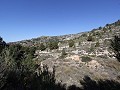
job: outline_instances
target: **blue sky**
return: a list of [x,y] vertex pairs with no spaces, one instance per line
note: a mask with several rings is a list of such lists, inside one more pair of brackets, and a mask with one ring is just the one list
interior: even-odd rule
[[90,29],[96,28],[100,26],[103,26],[108,23],[111,23],[120,19],[120,0],[0,0],[0,36],[2,36],[6,42],[16,41],[20,40],[29,39],[42,36],[49,36],[60,35],[77,33],[92,30]]

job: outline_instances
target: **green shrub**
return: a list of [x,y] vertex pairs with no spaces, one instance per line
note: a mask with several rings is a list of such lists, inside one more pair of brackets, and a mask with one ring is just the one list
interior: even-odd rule
[[89,35],[87,39],[87,41],[95,41],[95,38],[93,36]]
[[115,21],[115,26],[120,26],[120,21],[119,19],[116,23]]
[[57,49],[59,48],[58,44],[59,43],[54,41],[49,43],[48,42],[48,46],[50,50]]
[[46,47],[42,42],[39,47],[40,50],[43,51],[47,48]]
[[100,30],[103,28],[101,27],[97,28]]
[[73,47],[74,46],[74,42],[75,41],[71,40],[69,42],[69,47]]
[[65,57],[67,54],[63,48],[61,55],[60,59],[61,58],[65,58]]
[[89,62],[93,59],[87,56],[82,56],[81,58],[83,59],[80,61],[85,62]]

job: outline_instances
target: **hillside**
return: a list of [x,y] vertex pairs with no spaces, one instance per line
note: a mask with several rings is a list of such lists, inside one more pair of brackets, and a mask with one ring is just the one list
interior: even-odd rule
[[113,37],[115,35],[120,35],[120,20],[119,20],[114,23],[110,24],[106,24],[104,27],[100,27],[96,29],[94,29],[88,32],[86,32],[74,34],[59,36],[43,36],[38,38],[34,38],[30,40],[25,40],[17,42],[11,43],[9,44],[20,44],[24,46],[31,47],[36,47],[37,63],[38,64],[39,64],[41,68],[44,65],[42,64],[47,64],[49,67],[50,71],[52,71],[52,67],[54,67],[55,65],[56,71],[56,78],[57,80],[67,84],[68,85],[73,85],[71,84],[79,85],[79,80],[85,76],[86,75],[96,80],[99,79],[111,79],[120,81],[120,63],[116,63],[118,62],[115,60],[114,54],[110,48],[110,41]]

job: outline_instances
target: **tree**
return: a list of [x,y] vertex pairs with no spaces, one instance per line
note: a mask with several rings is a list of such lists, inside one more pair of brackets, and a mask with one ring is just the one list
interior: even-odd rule
[[69,47],[73,47],[74,46],[74,42],[75,41],[71,40],[69,42]]
[[42,52],[43,51],[46,49],[46,46],[42,43],[41,43],[39,48]]
[[87,41],[94,41],[96,40],[92,37],[94,36],[89,35],[87,39]]
[[48,46],[50,50],[57,49],[58,49],[58,42],[52,41],[54,42],[50,42],[48,45]]
[[64,57],[68,54],[65,52],[65,49],[63,49],[61,54],[61,58],[66,58]]
[[115,24],[115,26],[120,26],[120,20],[119,20],[113,24]]
[[118,35],[114,36],[114,37],[111,41],[111,48],[115,54],[115,56],[120,63],[120,36],[116,36]]
[[97,28],[100,30],[103,28],[101,27]]
[[82,56],[81,58],[83,59],[80,61],[85,62],[89,62],[93,59],[87,56]]
[[1,37],[0,38],[0,54],[2,51],[6,46],[6,42],[2,40],[4,39]]

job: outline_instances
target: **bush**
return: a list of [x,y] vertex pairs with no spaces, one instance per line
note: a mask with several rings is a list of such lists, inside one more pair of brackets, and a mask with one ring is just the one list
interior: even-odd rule
[[65,58],[65,57],[67,54],[64,49],[62,51],[61,58]]
[[115,26],[120,26],[120,21],[119,19],[116,23],[115,21]]
[[87,41],[95,41],[95,39],[93,38],[94,37],[89,35],[87,39]]
[[54,42],[50,42],[48,45],[48,46],[50,50],[56,49],[60,48],[58,46],[58,42],[52,41]]
[[39,47],[40,50],[43,51],[47,48],[46,47],[42,42]]
[[97,28],[100,30],[103,28],[101,27]]
[[71,40],[69,42],[69,47],[73,47],[74,46],[74,42],[75,41]]
[[80,61],[85,62],[89,62],[93,59],[87,56],[82,56],[81,58],[83,59]]

